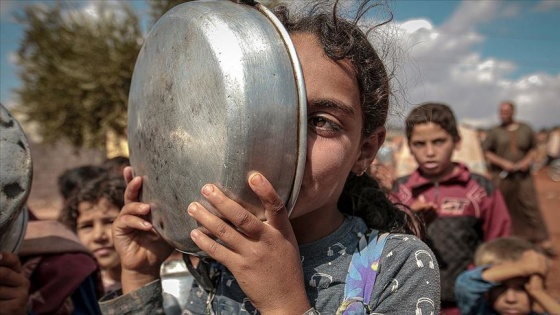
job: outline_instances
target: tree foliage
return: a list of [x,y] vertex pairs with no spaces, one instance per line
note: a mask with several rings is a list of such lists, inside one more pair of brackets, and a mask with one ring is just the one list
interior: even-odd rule
[[39,131],[46,142],[53,142],[63,137],[77,147],[104,148],[108,131],[121,136],[126,133],[126,114],[129,88],[133,69],[142,41],[139,19],[126,3],[95,2],[95,7],[88,10],[77,9],[78,2],[58,2],[50,5],[28,5],[15,18],[24,25],[25,33],[18,52],[19,75],[22,81],[22,87],[15,92],[20,105],[18,109],[27,115],[28,119],[38,123]]

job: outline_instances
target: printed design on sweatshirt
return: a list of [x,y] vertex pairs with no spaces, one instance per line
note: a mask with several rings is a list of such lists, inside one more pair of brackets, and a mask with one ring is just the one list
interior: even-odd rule
[[391,293],[394,293],[398,291],[399,285],[399,281],[395,278],[394,278],[391,283]]
[[254,315],[258,314],[258,312],[247,298],[243,300],[243,303],[238,302],[225,296],[220,295],[216,295],[212,301],[213,309],[217,315],[222,314],[229,314],[250,315]]
[[435,315],[435,307],[434,302],[431,298],[423,297],[417,300],[415,314],[418,315]]
[[397,234],[391,234],[386,238],[389,239],[396,239],[401,240],[407,242],[405,241],[411,240],[416,241],[417,239],[416,237],[411,235]]
[[[428,251],[424,250],[417,250],[414,255],[415,255],[416,263],[419,269],[420,268],[428,267],[431,269],[435,269],[435,266],[434,261],[432,257]],[[425,258],[427,255],[428,259]],[[424,258],[424,261],[421,259]],[[427,265],[424,263],[427,262]]]
[[459,216],[463,216],[467,207],[470,203],[469,199],[464,198],[450,197],[444,197],[442,199],[440,211],[441,215]]
[[488,196],[485,189],[481,186],[477,185],[467,192],[466,197],[473,202],[472,203],[472,204],[474,208],[475,216],[475,217],[480,218],[481,216],[480,204],[482,203],[482,200]]
[[328,247],[327,254],[328,257],[331,257],[336,253],[341,256],[346,254],[346,246],[345,246],[339,242],[336,243]]
[[314,273],[309,281],[309,286],[315,288],[324,289],[328,288],[333,281],[333,277],[331,275],[323,273]]
[[383,234],[378,237],[378,231],[374,230],[371,234],[365,235],[360,239],[357,250],[353,254],[346,279],[346,284],[344,290],[344,300],[336,312],[337,315],[353,315],[364,314],[367,308],[369,314],[369,306],[370,300],[379,269],[379,264],[386,239],[388,234]]
[[248,298],[244,298],[243,301],[240,311],[240,314],[245,314],[256,315],[258,314],[258,310],[254,307]]

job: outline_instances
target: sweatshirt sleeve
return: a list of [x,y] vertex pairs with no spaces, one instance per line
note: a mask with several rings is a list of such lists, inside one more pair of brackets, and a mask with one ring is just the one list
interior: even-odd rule
[[482,272],[490,266],[482,266],[461,273],[457,278],[455,284],[455,294],[461,314],[466,315],[474,315],[479,314],[480,309],[485,307],[487,304],[484,300],[484,294],[497,284],[486,281],[482,278]]
[[489,241],[501,237],[505,237],[511,235],[511,220],[510,215],[502,194],[498,189],[495,189],[490,196],[489,194],[483,202],[483,207],[484,222],[483,226],[484,234],[484,242]]
[[372,313],[379,313],[387,315],[416,315],[420,309],[423,314],[439,314],[440,306],[440,288],[439,267],[434,255],[427,245],[414,236],[410,235],[396,234],[390,236],[385,246],[379,267],[379,274],[372,295],[371,305]]
[[100,309],[102,314],[109,315],[120,314],[118,315],[137,314],[141,315],[144,314],[164,314],[161,282],[160,280],[156,280],[136,290],[125,295],[123,295],[121,290],[110,293],[103,297],[99,302]]

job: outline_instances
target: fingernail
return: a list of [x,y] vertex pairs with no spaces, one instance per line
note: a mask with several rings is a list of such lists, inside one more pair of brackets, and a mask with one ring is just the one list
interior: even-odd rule
[[254,174],[250,179],[251,184],[254,185],[259,185],[263,182],[263,178],[261,174]]
[[200,236],[200,231],[196,230],[198,229],[193,229],[190,234],[192,239],[194,239],[198,238],[199,234]]
[[149,209],[149,205],[147,204],[145,204],[141,206],[141,211],[147,211]]
[[147,222],[148,221],[143,221],[142,224],[146,227],[151,228],[152,227],[151,223]]
[[188,207],[188,214],[192,216],[198,209],[197,208],[197,207],[196,203],[191,203]]
[[214,190],[214,189],[213,185],[209,184],[208,184],[204,186],[202,190],[202,193],[206,196],[210,195]]

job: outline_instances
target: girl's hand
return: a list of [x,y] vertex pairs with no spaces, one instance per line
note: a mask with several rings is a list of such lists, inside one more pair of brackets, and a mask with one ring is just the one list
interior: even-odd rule
[[224,219],[212,214],[199,203],[190,204],[187,212],[222,243],[219,243],[207,235],[196,229],[191,232],[191,237],[196,244],[210,256],[225,266],[232,272],[240,286],[252,303],[261,313],[302,314],[310,308],[305,291],[302,266],[297,242],[288,217],[288,213],[282,201],[270,183],[260,174],[252,174],[249,179],[249,185],[260,199],[265,211],[266,222],[262,222],[258,218],[222,193],[216,186],[208,184],[203,187],[202,193],[209,202]]
[[125,294],[137,289],[150,282],[159,278],[160,265],[171,253],[174,249],[168,244],[156,233],[152,229],[152,224],[144,218],[151,212],[149,205],[138,201],[139,194],[142,184],[142,177],[137,177],[133,178],[131,167],[126,167],[123,173],[128,186],[125,191],[124,199],[125,205],[117,218],[113,223],[113,240],[115,248],[120,257],[122,271],[121,278],[123,293]]
[[27,305],[30,283],[23,273],[20,261],[16,254],[5,252],[0,252],[0,314],[27,314]]

